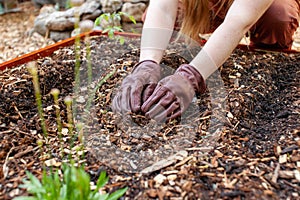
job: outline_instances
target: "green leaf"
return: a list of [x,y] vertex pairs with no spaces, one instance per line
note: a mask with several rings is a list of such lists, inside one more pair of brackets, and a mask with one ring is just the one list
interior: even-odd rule
[[28,171],[26,171],[27,177],[30,179],[28,180],[23,180],[23,184],[19,186],[21,187],[19,188],[23,188],[27,190],[28,192],[29,193],[38,196],[43,195],[41,194],[45,193],[45,189],[43,188],[41,183],[33,174]]
[[39,199],[35,197],[31,197],[22,196],[20,197],[16,197],[12,199],[14,200],[39,200]]
[[20,197],[16,197],[12,200],[39,200],[39,199],[35,197],[21,196]]
[[105,28],[102,32],[105,33],[109,32],[112,28],[113,27],[109,27]]
[[33,174],[28,171],[26,171],[26,175],[28,176],[30,180],[32,185],[38,187],[42,187],[42,185],[38,178],[36,178]]
[[60,191],[60,199],[62,200],[66,200],[67,198],[67,188],[65,184],[63,184]]
[[127,190],[129,188],[126,187],[122,189],[120,189],[110,194],[108,198],[106,199],[109,200],[116,200],[123,196]]
[[76,175],[77,179],[76,184],[76,188],[79,191],[80,199],[83,199],[87,197],[91,193],[90,186],[90,178],[88,174],[82,168],[78,168],[77,170],[76,168]]
[[97,191],[96,193],[90,195],[89,200],[106,200],[108,198],[109,194],[101,194]]
[[100,17],[96,18],[96,19],[94,23],[95,26],[99,26],[100,24]]
[[130,15],[128,16],[131,21],[135,24],[136,24],[136,21],[134,17]]
[[119,26],[114,26],[114,28],[113,26],[114,30],[119,32],[123,32],[123,29]]
[[108,23],[109,21],[111,17],[112,16],[108,13],[103,15],[103,19],[107,21]]
[[130,15],[127,13],[123,12],[119,12],[120,14],[126,16],[135,24],[136,24],[136,20],[135,20],[134,16]]
[[47,176],[46,172],[43,173],[42,182],[42,184],[45,190],[46,190],[45,193],[49,199],[58,199],[60,195],[61,183],[59,176],[57,171],[54,173],[52,173]]
[[113,39],[114,37],[114,29],[110,29],[108,32],[108,34],[109,38]]
[[125,42],[125,41],[124,37],[119,37],[119,41],[122,46]]
[[96,196],[98,197],[97,200],[107,200],[107,199],[109,195],[110,194],[101,194],[97,193],[101,196]]
[[105,186],[106,183],[107,185],[107,183],[109,179],[109,178],[106,173],[106,171],[102,171],[100,174],[100,175],[97,181],[96,187],[96,191],[97,191],[101,188]]

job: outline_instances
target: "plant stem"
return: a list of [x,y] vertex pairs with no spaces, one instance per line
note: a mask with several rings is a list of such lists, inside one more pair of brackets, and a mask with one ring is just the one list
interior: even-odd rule
[[40,120],[41,120],[41,126],[43,133],[44,139],[46,140],[48,135],[47,128],[46,130],[46,125],[43,112],[43,108],[41,98],[41,94],[39,84],[38,74],[35,62],[29,62],[27,68],[28,70],[32,76],[35,94],[37,107]]
[[102,79],[100,81],[95,88],[93,93],[95,94],[98,89],[112,76],[115,74],[116,70],[117,69],[113,69],[113,71],[112,71],[108,74]]
[[[68,129],[70,140],[70,151],[71,151],[74,144],[73,128],[74,122],[73,123],[72,107],[72,98],[68,96],[65,98],[65,102],[67,111]],[[72,151],[69,155],[69,159],[71,162],[72,155]]]
[[[76,35],[75,40],[75,67],[74,72],[75,80],[74,93],[74,97],[76,98],[78,97],[80,81],[80,36],[78,35]],[[75,22],[74,26],[75,30],[79,28],[79,22],[80,20],[79,11],[77,7],[76,6],[74,12],[75,18]],[[77,112],[77,108],[75,107],[74,106],[73,111],[74,116],[76,119]]]
[[60,91],[57,89],[52,89],[51,92],[52,95],[54,100],[55,110],[56,116],[57,128],[59,136],[60,145],[61,153],[62,158],[64,154],[63,148],[62,133],[62,125],[60,113],[60,109],[59,105],[58,98]]

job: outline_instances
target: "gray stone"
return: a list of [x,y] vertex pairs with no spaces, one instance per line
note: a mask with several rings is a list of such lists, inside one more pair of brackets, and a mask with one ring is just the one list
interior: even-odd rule
[[72,30],[74,29],[75,21],[76,23],[76,18],[72,16],[72,17],[61,15],[57,12],[56,12],[51,15],[50,15],[48,20],[47,21],[46,26],[49,30],[54,31],[61,31]]
[[32,0],[33,3],[35,7],[40,8],[44,6],[45,5],[51,4],[54,5],[56,4],[56,0]]
[[49,14],[55,12],[56,12],[56,10],[53,5],[45,5],[39,10],[39,14],[41,15],[45,13]]
[[93,13],[83,13],[81,17],[83,21],[84,20],[89,19],[91,20],[94,20],[103,13],[102,12],[100,9],[95,10]]
[[105,13],[111,13],[116,12],[120,10],[122,6],[122,0],[100,0],[102,7],[102,11]]
[[82,20],[90,19],[91,20],[95,20],[98,16],[102,14],[102,13],[101,9],[100,11],[101,5],[99,1],[92,0],[94,1],[88,1],[81,5],[79,13]]
[[[121,15],[121,20],[117,17],[114,19],[102,20],[99,27],[95,27],[95,29],[102,30],[110,26],[123,26],[124,31],[132,32],[132,31],[140,33],[142,26],[141,20],[144,12],[148,4],[149,0],[88,0],[78,7],[74,7],[64,11],[59,11],[55,10],[53,6],[48,8],[42,8],[40,11],[40,15],[35,18],[34,27],[30,33],[36,32],[44,36],[48,35],[48,33],[57,41],[70,35],[74,29],[75,19],[76,21],[75,15],[80,16],[80,20],[90,20],[95,21],[95,19],[104,13],[108,13],[112,14],[121,11],[130,15],[134,17],[137,22],[137,25],[134,25],[128,17]],[[43,4],[47,1],[56,2],[60,1],[62,2],[67,0],[32,0],[36,2],[42,1]]]
[[[133,16],[136,21],[142,21],[142,16],[146,8],[146,4],[144,3],[124,3],[121,11],[128,14],[129,15]],[[123,15],[122,17],[122,21],[127,22],[131,22],[131,21],[128,17]]]
[[55,9],[54,8],[50,9],[50,8],[45,10],[43,6],[40,15],[36,17],[33,30],[30,33],[37,32],[42,35],[45,36],[48,30],[51,31],[70,31],[74,29],[75,20],[76,20],[75,16],[75,12],[77,12],[79,16],[83,19],[87,19],[94,20],[101,14],[101,10],[99,8],[101,7],[100,2],[96,1],[87,1],[79,7],[77,7],[71,8],[65,11],[55,11]]
[[53,40],[57,42],[58,41],[66,39],[71,37],[71,31],[61,31],[63,32],[57,31],[50,31],[49,37]]
[[80,16],[87,14],[90,14],[95,12],[95,11],[100,9],[101,5],[99,1],[97,1],[93,0],[95,1],[88,1],[84,3],[81,5],[79,10]]
[[123,0],[124,3],[129,3],[127,2],[132,3],[138,3],[142,2],[147,3],[150,1],[148,0]]
[[53,5],[57,5],[60,10],[62,10],[66,8],[66,4],[67,0],[32,0],[33,3],[35,7],[40,8],[44,6],[45,5],[49,5],[49,4]]
[[40,35],[45,36],[48,30],[46,26],[48,20],[50,15],[56,11],[53,6],[44,6],[40,11],[40,13],[36,18],[34,22],[34,24],[33,28],[30,32],[29,34],[31,35],[35,32],[39,33]]
[[60,31],[71,30],[74,28],[75,20],[76,22],[75,15],[75,9],[78,9],[76,8],[72,8],[65,11],[58,11],[50,14],[46,22],[46,26],[50,31],[54,30],[55,31]]

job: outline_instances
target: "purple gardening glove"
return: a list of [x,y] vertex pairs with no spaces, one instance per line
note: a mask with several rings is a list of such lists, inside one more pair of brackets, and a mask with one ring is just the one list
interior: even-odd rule
[[146,101],[142,106],[142,110],[146,115],[146,117],[154,119],[157,121],[160,121],[174,119],[182,115],[182,114],[187,108],[191,102],[196,92],[198,94],[204,93],[206,89],[206,85],[204,80],[201,74],[192,66],[188,64],[182,64],[176,71],[173,75],[168,76],[164,78],[160,81],[152,94]]
[[123,81],[119,91],[117,93],[113,100],[112,104],[112,108],[114,112],[119,113],[124,113],[131,112],[136,113],[141,111],[141,106],[144,101],[151,95],[161,77],[161,66],[154,61],[150,60],[145,60],[136,64],[131,74],[126,77]]

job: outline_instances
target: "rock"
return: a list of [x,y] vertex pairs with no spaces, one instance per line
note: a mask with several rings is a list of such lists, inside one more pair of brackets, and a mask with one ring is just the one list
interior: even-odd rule
[[91,15],[96,12],[101,13],[100,6],[101,8],[101,5],[99,1],[98,1],[92,0],[94,1],[88,1],[84,3],[80,6],[79,13],[81,17],[85,16],[86,15]]
[[74,16],[75,15],[68,15],[67,12],[55,12],[50,15],[47,21],[46,26],[49,30],[54,31],[60,31],[73,30],[76,19]]
[[[133,24],[131,20],[123,14],[120,19],[118,14],[114,17],[113,13],[117,13],[121,11],[130,15],[134,17],[137,22],[141,22],[142,16],[147,6],[148,0],[88,0],[78,7],[74,7],[64,11],[56,11],[53,5],[49,6],[44,6],[40,11],[40,15],[36,17],[33,30],[30,33],[36,32],[44,36],[51,32],[51,38],[57,41],[64,38],[74,30],[74,25],[76,21],[75,15],[76,11],[80,17],[81,21],[86,20],[90,20],[95,21],[97,17],[104,13],[109,15],[108,20],[102,19],[100,23],[99,27],[95,27],[95,29],[103,30],[109,26],[123,26],[124,31],[128,32],[132,32],[141,33],[142,27],[142,23]],[[60,1],[58,0],[48,0],[55,2]],[[36,0],[36,2],[42,1],[44,0]],[[75,29],[74,34],[78,32]],[[66,0],[61,0],[62,2]]]
[[[128,14],[129,15],[133,16],[135,20],[141,22],[143,14],[147,7],[145,3],[124,3],[122,7],[121,11]],[[131,22],[131,21],[127,16],[123,15],[122,17],[122,21],[125,22]]]
[[45,5],[50,5],[48,4],[55,5],[56,4],[56,0],[32,0],[33,3],[35,7],[40,8],[44,6]]
[[[34,22],[34,26],[30,34],[34,32],[36,32],[44,36],[45,36],[48,30],[63,31],[67,30],[75,28],[74,27],[74,17],[71,25],[70,23],[70,19],[66,19],[74,16],[73,12],[73,8],[66,11],[56,11],[50,8],[48,8],[46,9],[41,10],[40,15],[37,16]],[[65,24],[63,24],[67,22],[65,21],[69,21],[69,23]],[[60,24],[56,25],[58,24],[56,23],[62,23]]]
[[116,12],[120,10],[122,6],[122,0],[100,0],[100,2],[102,6],[102,11],[105,13],[111,13]]
[[80,31],[83,33],[83,32],[87,32],[92,31],[92,30],[94,26],[94,22],[91,20],[82,20],[79,24]]
[[40,13],[36,18],[34,22],[34,24],[33,28],[30,32],[30,36],[31,35],[35,32],[39,33],[40,35],[45,36],[47,32],[48,29],[47,29],[46,25],[50,15],[56,11],[53,6],[44,6],[40,11]]
[[138,3],[142,2],[147,3],[150,1],[148,0],[123,0],[124,3],[128,2],[131,3]]
[[79,7],[73,8],[71,8],[65,11],[54,11],[56,10],[52,7],[46,8],[41,9],[40,15],[35,19],[34,27],[30,34],[34,33],[32,32],[37,32],[42,35],[45,36],[48,30],[51,31],[57,31],[61,32],[66,31],[68,32],[73,30],[76,18],[75,17],[75,12],[78,12],[80,16],[83,20],[89,19],[91,20],[95,20],[101,13],[100,7],[101,7],[100,3],[97,1],[88,1],[84,3]]
[[44,12],[45,13],[49,14],[55,12],[56,10],[53,5],[45,5],[40,9],[39,13],[41,16]]
[[102,12],[100,9],[95,10],[93,13],[83,13],[81,17],[82,20],[89,20],[87,19],[91,20],[94,20],[103,13]]
[[41,8],[46,5],[55,5],[57,6],[59,10],[63,10],[65,9],[67,4],[67,0],[32,0],[33,3],[36,8]]
[[49,37],[53,40],[57,42],[58,41],[66,39],[71,37],[71,31],[61,31],[63,32],[57,31],[50,31]]

